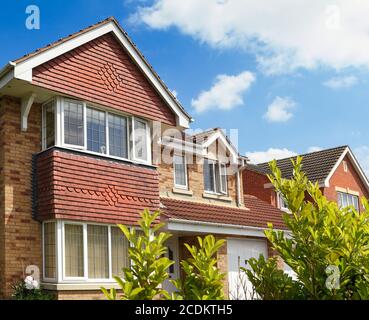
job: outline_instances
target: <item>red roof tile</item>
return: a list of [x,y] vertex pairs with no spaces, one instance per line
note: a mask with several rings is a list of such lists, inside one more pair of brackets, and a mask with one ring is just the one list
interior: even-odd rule
[[163,214],[169,218],[215,223],[266,228],[268,223],[272,223],[275,228],[280,229],[286,229],[283,219],[283,212],[264,201],[250,195],[245,195],[245,201],[246,209],[209,204],[161,197],[162,210]]

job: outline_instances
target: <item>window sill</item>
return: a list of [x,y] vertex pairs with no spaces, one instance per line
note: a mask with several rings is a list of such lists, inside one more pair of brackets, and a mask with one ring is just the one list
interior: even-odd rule
[[219,200],[227,202],[231,202],[232,200],[232,198],[228,196],[219,194],[211,193],[204,192],[203,194],[203,198],[205,198]]
[[120,287],[116,282],[86,283],[87,282],[81,283],[53,283],[42,282],[41,287],[46,290],[63,291],[68,291],[97,290],[101,290],[101,286],[107,289],[113,288],[118,289],[120,289]]
[[189,196],[193,196],[193,191],[185,189],[178,188],[174,187],[172,190],[173,193],[178,194]]

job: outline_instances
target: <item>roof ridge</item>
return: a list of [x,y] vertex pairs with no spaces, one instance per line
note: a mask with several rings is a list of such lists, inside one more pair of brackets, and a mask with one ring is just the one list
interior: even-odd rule
[[[349,145],[340,145],[342,146],[333,147],[325,149],[315,151],[311,152],[307,152],[302,154],[297,154],[296,156],[292,156],[279,159],[276,159],[277,162],[280,161],[284,160],[297,158],[298,156],[303,157],[307,155],[308,155],[325,152],[330,151],[337,149],[344,148],[349,148]],[[262,165],[264,165],[269,164],[270,160],[269,162],[265,162],[256,164],[257,166]]]

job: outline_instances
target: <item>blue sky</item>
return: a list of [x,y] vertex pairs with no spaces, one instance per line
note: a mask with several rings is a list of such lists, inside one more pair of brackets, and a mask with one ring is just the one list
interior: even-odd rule
[[[115,16],[169,87],[177,92],[179,99],[195,120],[193,129],[216,127],[239,130],[239,151],[243,154],[247,153],[254,161],[262,161],[277,157],[345,144],[349,144],[357,155],[365,169],[369,172],[369,89],[369,24],[368,20],[369,6],[359,1],[355,7],[342,0],[320,2],[313,5],[306,1],[306,9],[294,5],[292,0],[280,1],[280,6],[271,7],[266,0],[255,1],[207,0],[170,1],[166,0],[122,0],[36,1],[19,0],[3,2],[0,13],[1,41],[0,59],[2,65],[28,52],[110,16]],[[41,15],[41,30],[29,30],[25,27],[26,7],[31,4],[39,5]]]

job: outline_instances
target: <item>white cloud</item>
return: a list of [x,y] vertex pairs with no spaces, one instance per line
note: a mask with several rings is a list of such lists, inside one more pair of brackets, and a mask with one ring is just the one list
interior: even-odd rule
[[234,76],[226,75],[218,75],[214,84],[208,91],[201,92],[197,98],[192,100],[191,104],[197,112],[203,112],[210,109],[215,108],[223,110],[229,110],[244,103],[243,99],[243,95],[255,80],[255,76],[250,71],[246,71]]
[[316,146],[313,146],[309,147],[307,152],[310,153],[319,151],[323,150],[323,148]]
[[250,162],[257,164],[257,163],[261,163],[268,162],[274,159],[276,159],[276,160],[295,156],[297,155],[296,153],[286,148],[278,149],[280,148],[270,148],[266,151],[261,151],[247,152],[246,155],[249,158]]
[[300,67],[310,69],[323,65],[337,69],[342,69],[348,67],[369,67],[369,21],[368,17],[369,7],[369,1],[355,0],[324,0],[320,1],[300,0],[280,0],[277,5],[271,5],[271,0],[189,0],[183,1],[161,0],[155,0],[150,5],[141,4],[136,13],[130,17],[131,22],[142,23],[154,29],[165,30],[171,27],[177,28],[181,32],[215,48],[240,48],[252,53],[256,56],[259,65],[267,74],[275,73],[288,72]]
[[362,147],[355,148],[353,151],[359,162],[362,168],[366,174],[369,179],[369,147],[367,146],[360,146]]
[[358,81],[358,79],[354,76],[347,76],[343,77],[334,77],[324,82],[323,85],[328,87],[332,89],[336,89],[347,88],[354,86]]
[[286,97],[282,98],[278,96],[273,100],[273,101],[268,107],[267,111],[264,115],[264,118],[268,120],[270,122],[284,122],[288,121],[292,116],[293,118],[293,113],[290,111],[295,108],[296,104],[291,98]]

